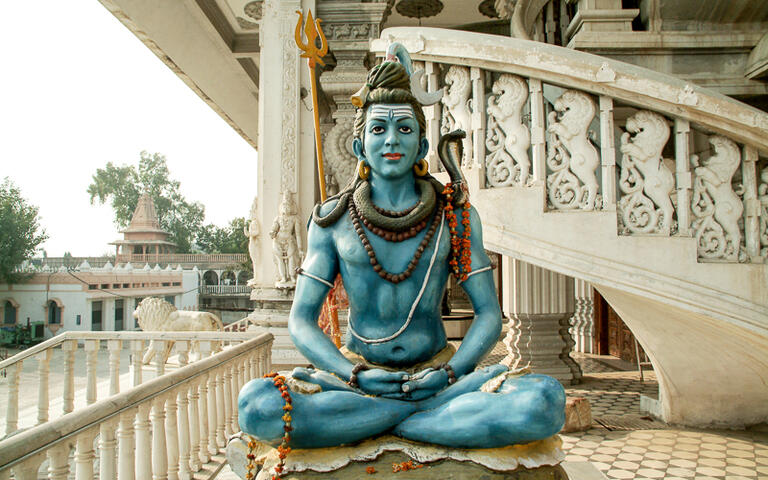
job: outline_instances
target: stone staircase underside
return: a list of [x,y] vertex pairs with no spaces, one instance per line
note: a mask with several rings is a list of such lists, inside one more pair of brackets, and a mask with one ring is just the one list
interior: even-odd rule
[[695,426],[739,426],[768,422],[768,264],[698,263],[695,239],[679,237],[618,236],[616,212],[578,212],[546,211],[544,185],[529,188],[500,188],[477,190],[471,198],[482,218],[485,248],[552,270],[592,282],[630,328],[649,355],[659,376],[660,398],[655,413],[667,422]]

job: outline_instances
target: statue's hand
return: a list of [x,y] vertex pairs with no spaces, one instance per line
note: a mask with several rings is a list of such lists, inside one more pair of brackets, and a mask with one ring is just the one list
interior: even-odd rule
[[380,395],[398,393],[402,393],[402,386],[404,379],[407,380],[408,376],[406,372],[392,372],[380,369],[371,369],[362,371],[357,374],[357,381],[359,388],[367,394],[376,395]]
[[418,373],[412,376],[410,380],[402,384],[401,390],[407,394],[407,399],[412,400],[421,400],[432,396],[447,386],[449,379],[448,374],[444,369],[437,370],[429,368]]

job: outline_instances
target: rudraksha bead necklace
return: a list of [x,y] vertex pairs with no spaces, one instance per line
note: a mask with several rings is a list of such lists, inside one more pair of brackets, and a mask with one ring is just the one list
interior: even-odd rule
[[405,280],[411,276],[421,257],[435,233],[443,217],[441,214],[443,207],[443,200],[441,196],[435,210],[432,221],[426,234],[420,243],[415,252],[413,257],[404,271],[398,274],[394,274],[385,270],[376,257],[374,250],[363,228],[363,223],[353,201],[348,204],[349,214],[354,228],[369,257],[371,265],[380,277],[392,283],[397,284]]

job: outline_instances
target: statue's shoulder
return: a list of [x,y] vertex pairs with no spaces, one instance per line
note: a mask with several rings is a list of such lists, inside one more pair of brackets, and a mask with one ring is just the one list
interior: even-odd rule
[[321,203],[318,203],[317,207],[319,207],[319,212],[320,216],[325,217],[333,211],[338,205],[340,200],[337,198],[333,198]]
[[346,212],[349,200],[351,196],[351,192],[346,192],[338,196],[333,197],[322,203],[318,203],[313,210],[311,221],[310,223],[324,229],[336,224],[338,220],[342,218]]

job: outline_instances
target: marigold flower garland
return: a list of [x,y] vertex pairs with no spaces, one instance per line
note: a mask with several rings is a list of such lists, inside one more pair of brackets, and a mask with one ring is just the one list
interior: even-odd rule
[[462,236],[460,238],[457,231],[458,223],[452,200],[454,191],[452,183],[448,182],[445,186],[443,193],[446,197],[447,201],[444,208],[450,231],[452,255],[449,264],[451,266],[454,276],[460,281],[466,281],[471,270],[471,245],[470,204],[467,200],[463,205],[462,218],[461,222],[464,228]]
[[[284,412],[282,419],[284,423],[284,433],[281,444],[277,449],[278,451],[279,462],[274,468],[276,474],[272,476],[272,480],[279,480],[284,469],[285,463],[285,459],[291,450],[289,445],[290,439],[290,433],[293,429],[291,425],[292,419],[291,412],[293,408],[289,389],[285,382],[285,377],[273,372],[265,375],[264,378],[272,378],[274,384],[280,392],[285,404],[282,408]],[[256,442],[252,440],[248,442],[249,452],[247,456],[248,460],[246,467],[246,480],[251,480],[255,478],[255,456],[254,452],[257,446]]]

